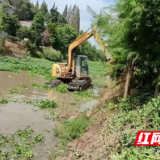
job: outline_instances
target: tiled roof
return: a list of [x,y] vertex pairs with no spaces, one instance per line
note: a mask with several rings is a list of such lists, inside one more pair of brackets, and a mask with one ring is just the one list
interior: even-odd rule
[[20,21],[20,24],[23,26],[29,26],[27,27],[31,26],[32,22],[33,21]]

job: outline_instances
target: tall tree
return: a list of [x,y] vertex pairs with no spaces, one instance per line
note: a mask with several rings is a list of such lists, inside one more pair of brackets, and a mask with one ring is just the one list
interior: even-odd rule
[[75,20],[76,16],[75,18],[75,12],[77,7],[78,6],[74,5],[71,12],[71,16],[70,19],[71,19],[69,24],[74,28],[75,28],[76,18]]
[[[112,52],[113,58],[117,60],[113,63],[114,71],[117,71],[116,74],[124,73],[126,75],[125,82],[126,80],[124,91],[124,97],[126,97],[129,93],[130,88],[131,84],[142,91],[146,88],[151,90],[153,90],[153,82],[155,82],[155,95],[156,97],[159,88],[160,72],[160,64],[158,60],[160,58],[159,54],[160,48],[160,35],[159,37],[160,32],[159,28],[160,22],[158,16],[156,16],[160,14],[160,11],[157,6],[160,5],[160,1],[136,0],[132,0],[128,1],[124,0],[120,0],[114,9],[115,13],[111,15],[107,10],[107,12],[103,10],[97,18],[98,19],[97,23],[103,36],[107,37],[107,42],[109,43],[110,51],[111,54]],[[134,73],[133,68],[135,68],[138,70]],[[137,79],[134,82],[133,79]]]
[[35,12],[37,13],[38,12],[40,8],[39,5],[39,1],[37,0],[36,4],[35,5]]
[[68,24],[71,24],[72,14],[72,6],[70,6],[68,10],[67,16],[67,20]]
[[79,6],[74,5],[72,9],[72,6],[70,6],[68,11],[67,14],[66,19],[68,24],[74,28],[75,28],[76,31],[79,32],[80,24],[80,11],[78,7]]
[[14,8],[14,13],[18,16],[19,20],[33,20],[33,18],[35,14],[34,10],[34,6],[33,3],[32,3],[28,0],[11,0],[12,3],[15,9]]
[[0,8],[0,31],[4,31],[8,33],[8,34],[12,36],[16,36],[16,33],[19,28],[20,28],[20,24],[18,19],[16,15],[12,15],[8,14],[7,10],[7,6],[6,5],[2,5]]
[[52,23],[58,23],[59,17],[59,12],[58,12],[56,7],[54,6],[53,6],[50,11],[50,19]]
[[59,13],[57,7],[55,7],[55,4],[54,4],[50,11],[50,18],[49,18],[52,23],[55,23],[59,25],[66,24],[67,22],[64,16]]
[[48,7],[45,1],[43,1],[41,5],[40,10],[42,13],[47,14],[48,12]]
[[61,27],[57,27],[56,30],[56,34],[57,36],[55,42],[56,42],[55,49],[60,50],[64,57],[65,58],[67,57],[68,49],[68,47],[73,40],[75,40],[75,39],[77,35],[76,31],[75,30],[75,29],[68,25],[65,25]]
[[62,15],[63,15],[63,18],[64,16],[67,20],[68,7],[68,5],[66,5]]
[[77,7],[75,13],[75,26],[74,27],[78,33],[80,30],[80,12],[79,7]]
[[34,18],[31,26],[31,30],[35,32],[34,37],[34,42],[37,46],[41,45],[41,41],[42,35],[45,29],[44,23],[44,19],[43,14],[44,13],[38,12],[35,16]]

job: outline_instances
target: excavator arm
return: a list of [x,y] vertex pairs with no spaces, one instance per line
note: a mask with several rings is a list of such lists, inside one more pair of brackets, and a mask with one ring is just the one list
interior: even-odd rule
[[103,40],[100,36],[98,32],[96,27],[94,26],[93,25],[92,30],[94,32],[94,36],[93,34],[94,38],[103,52],[104,52],[108,60],[109,58],[111,61],[112,57],[109,53],[108,48],[107,50],[108,45],[107,44],[105,45],[103,44]]
[[93,32],[86,32],[88,31],[85,32],[81,35],[73,42],[71,43],[68,49],[68,70],[70,71],[72,69],[73,65],[73,50],[77,47],[85,42],[91,37],[93,36]]
[[[108,60],[109,59],[111,60],[112,58],[107,49],[107,45],[106,47],[103,43],[103,39],[101,39],[98,32],[97,31],[96,27],[92,27],[92,32],[88,32],[88,30],[78,37],[75,41],[71,43],[68,49],[68,71],[71,71],[72,67],[74,67],[73,52],[74,49],[82,44],[87,41],[90,37],[94,36],[94,38],[99,45],[101,49],[105,54]],[[72,72],[73,73],[74,73],[73,69]]]

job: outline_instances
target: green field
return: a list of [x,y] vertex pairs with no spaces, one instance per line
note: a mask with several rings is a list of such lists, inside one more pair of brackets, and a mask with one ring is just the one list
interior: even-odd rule
[[[12,58],[0,57],[0,71],[6,71],[17,72],[23,70],[23,71],[27,71],[31,74],[29,75],[41,75],[45,77],[47,79],[54,79],[50,76],[51,72],[51,69],[54,62],[48,60],[42,59],[33,58],[21,59]],[[93,85],[97,87],[102,87],[105,83],[105,78],[107,74],[107,64],[99,61],[98,62],[92,61],[90,61],[89,64],[89,72],[93,82]]]

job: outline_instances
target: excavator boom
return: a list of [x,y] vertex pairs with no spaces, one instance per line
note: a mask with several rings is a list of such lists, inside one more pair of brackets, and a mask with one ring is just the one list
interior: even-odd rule
[[93,36],[93,33],[91,32],[88,33],[87,31],[85,32],[81,35],[73,42],[71,43],[68,49],[68,69],[71,70],[73,63],[72,65],[73,59],[73,50],[77,47],[84,43],[85,42],[91,37]]

